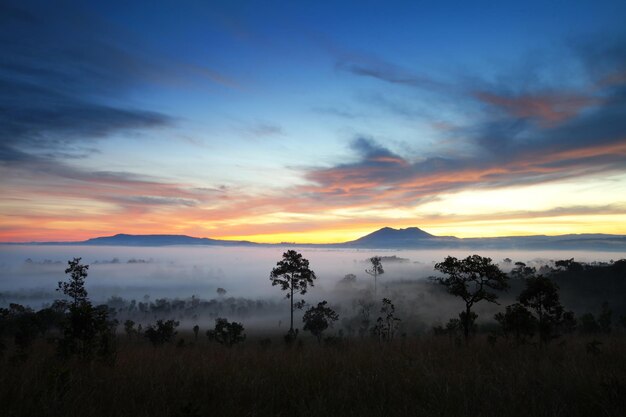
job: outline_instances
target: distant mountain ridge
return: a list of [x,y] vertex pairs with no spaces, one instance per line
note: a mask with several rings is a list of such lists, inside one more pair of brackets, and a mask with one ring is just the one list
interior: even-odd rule
[[[256,246],[260,244],[248,241],[235,241],[193,237],[185,235],[175,235],[159,234],[145,235],[117,234],[116,235],[92,238],[84,241],[66,242],[32,242],[23,244],[40,245],[77,245],[100,246],[166,246],[185,245],[208,246]],[[8,243],[12,245],[17,243]]]
[[411,227],[403,229],[396,229],[389,227],[384,227],[358,239],[346,242],[333,244],[299,244],[295,243],[265,244],[246,241],[236,241],[207,238],[198,238],[185,235],[169,235],[165,234],[143,235],[117,234],[113,236],[99,237],[77,242],[52,242],[6,243],[4,244],[59,245],[118,246],[166,246],[183,245],[206,246],[287,246],[341,248],[385,249],[436,249],[440,248],[459,249],[529,249],[543,250],[548,249],[579,250],[626,251],[626,236],[622,235],[594,234],[571,234],[556,236],[539,235],[479,238],[459,238],[452,236],[435,236],[417,227]]
[[118,234],[113,236],[93,238],[83,242],[83,244],[90,245],[114,245],[137,246],[159,246],[182,245],[256,245],[255,243],[247,241],[234,241],[205,238],[198,238],[185,235],[167,235],[165,234],[143,235]]

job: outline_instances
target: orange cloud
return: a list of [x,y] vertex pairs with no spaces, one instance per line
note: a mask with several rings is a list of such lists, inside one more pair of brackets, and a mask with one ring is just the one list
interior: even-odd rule
[[475,92],[474,96],[480,100],[491,105],[499,107],[515,117],[536,119],[542,124],[548,126],[552,126],[569,119],[579,114],[582,110],[599,102],[599,99],[590,96],[564,93],[560,94],[556,93],[550,94],[528,95],[521,95],[516,97],[512,97],[486,92]]

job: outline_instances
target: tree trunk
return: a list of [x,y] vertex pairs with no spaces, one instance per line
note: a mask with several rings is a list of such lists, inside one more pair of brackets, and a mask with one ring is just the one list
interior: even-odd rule
[[470,327],[470,311],[471,307],[468,305],[466,305],[466,314],[463,325],[464,325],[464,334],[465,340],[467,343],[469,339]]
[[375,299],[377,299],[377,275],[375,271],[374,275],[375,287],[374,285],[375,293]]
[[292,333],[294,332],[293,325],[293,275],[291,278],[291,295],[290,299],[291,305],[291,309],[290,328],[290,333],[294,334]]

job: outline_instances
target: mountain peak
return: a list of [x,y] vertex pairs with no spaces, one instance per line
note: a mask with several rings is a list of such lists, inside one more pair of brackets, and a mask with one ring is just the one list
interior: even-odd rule
[[426,238],[436,237],[433,235],[428,233],[417,227],[412,227],[395,229],[390,227],[384,227],[366,236],[377,236],[386,235],[400,237]]
[[398,247],[413,246],[427,239],[432,239],[437,237],[424,231],[417,227],[410,227],[402,229],[396,229],[389,227],[384,227],[380,229],[356,240],[346,243],[353,245],[372,247]]

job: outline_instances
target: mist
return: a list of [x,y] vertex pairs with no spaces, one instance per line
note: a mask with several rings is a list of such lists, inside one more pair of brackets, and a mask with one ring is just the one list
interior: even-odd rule
[[[288,302],[279,288],[271,285],[268,275],[287,248],[275,246],[250,248],[181,246],[173,247],[138,247],[50,246],[5,245],[0,250],[0,307],[15,302],[37,309],[47,305],[60,296],[55,290],[58,282],[66,279],[64,272],[69,259],[79,257],[90,267],[86,285],[90,298],[96,303],[116,304],[121,310],[132,300],[150,305],[161,299],[184,301],[188,304],[193,300],[204,300],[198,312],[185,314],[167,309],[160,312],[155,308],[139,320],[147,322],[159,318],[178,318],[183,327],[191,327],[197,322],[208,323],[219,314],[245,321],[247,329],[258,330],[279,329],[288,319]],[[297,248],[310,263],[317,276],[314,286],[304,295],[295,297],[312,305],[327,299],[340,314],[340,326],[350,332],[356,332],[353,323],[365,307],[374,319],[378,312],[378,304],[364,305],[364,300],[373,300],[373,278],[364,271],[370,266],[368,259],[374,255],[382,256],[385,273],[379,276],[377,298],[388,297],[395,303],[404,328],[416,330],[443,323],[459,313],[459,301],[428,281],[428,277],[435,275],[434,264],[443,260],[446,256],[465,257],[474,252],[459,250],[370,250],[305,248]],[[616,252],[534,251],[502,251],[494,250],[478,253],[490,257],[507,273],[517,260],[538,268],[555,260],[574,258],[580,262],[608,262],[624,255]],[[483,303],[475,308],[482,320],[489,319],[500,306]],[[357,280],[349,285],[341,281],[346,274],[354,274]],[[514,293],[502,294],[503,303],[514,299]],[[217,295],[217,288],[225,289],[227,294]],[[507,257],[513,262],[504,262]]]

